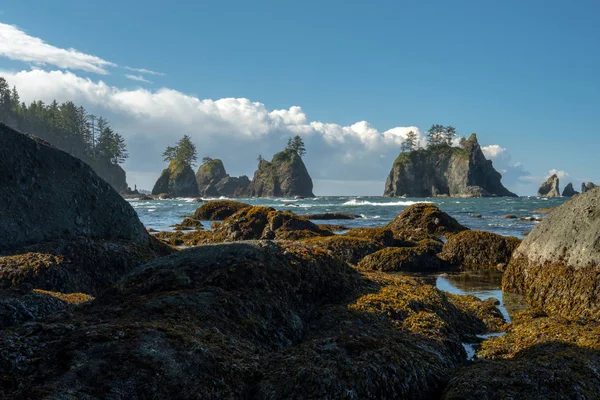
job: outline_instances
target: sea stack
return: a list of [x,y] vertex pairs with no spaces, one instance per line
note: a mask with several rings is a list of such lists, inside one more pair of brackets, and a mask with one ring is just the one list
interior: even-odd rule
[[573,187],[573,185],[570,181],[565,187],[562,193],[562,196],[565,197],[572,197],[579,194],[579,192],[575,191]]
[[537,197],[560,197],[559,183],[559,179],[557,175],[553,174],[542,184],[538,190]]
[[295,150],[287,149],[283,151],[275,154],[271,162],[261,159],[249,189],[248,195],[254,197],[314,197],[312,180],[301,158]]
[[435,148],[419,149],[409,152],[401,153],[394,162],[386,183],[384,193],[385,197],[405,196],[414,197],[434,197],[439,196],[462,197],[488,197],[505,196],[516,197],[516,195],[505,188],[501,182],[501,175],[494,168],[491,161],[486,159],[478,142],[476,135],[472,134],[470,138],[466,140],[463,147],[440,146]]
[[593,189],[597,187],[598,186],[591,182],[588,182],[587,184],[584,181],[582,184],[581,193],[584,193]]
[[249,186],[251,182],[247,176],[233,177],[227,174],[222,161],[218,159],[205,158],[203,164],[199,167],[195,176],[200,196],[207,197],[218,197],[222,196],[229,197],[243,197],[247,196]]
[[190,166],[176,160],[172,160],[167,168],[163,170],[152,191],[152,195],[168,194],[171,197],[198,197],[198,188],[195,175]]

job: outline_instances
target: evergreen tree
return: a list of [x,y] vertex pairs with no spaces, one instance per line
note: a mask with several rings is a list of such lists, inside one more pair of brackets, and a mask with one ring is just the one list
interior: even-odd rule
[[197,159],[197,154],[195,145],[191,142],[191,138],[186,134],[182,139],[180,139],[176,146],[168,146],[163,153],[163,160],[169,162],[174,161],[191,167],[196,163]]
[[413,131],[409,131],[404,141],[401,146],[402,151],[412,152],[418,148],[418,138],[417,134]]
[[442,133],[444,129],[445,128],[441,125],[437,124],[433,124],[429,130],[428,131],[427,137],[428,143],[428,147],[434,147],[438,146],[443,143],[442,142],[443,138],[442,137]]
[[457,135],[456,130],[453,126],[446,126],[444,129],[443,134],[443,138],[445,142],[448,146],[452,146],[452,142],[455,136]]
[[203,157],[202,162],[204,164],[214,161],[213,160],[211,157],[205,156],[207,157]]
[[304,143],[302,139],[299,135],[296,135],[293,139],[289,138],[287,143],[286,150],[290,150],[295,152],[301,157],[303,157],[306,153],[306,151]]

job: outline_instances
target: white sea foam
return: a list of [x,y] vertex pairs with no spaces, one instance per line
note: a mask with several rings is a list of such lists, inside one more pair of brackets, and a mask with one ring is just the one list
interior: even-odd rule
[[[386,202],[374,202],[363,200],[352,199],[342,204],[344,206],[407,206],[415,204],[420,203],[415,201],[408,201]],[[420,202],[422,203],[428,203],[430,202]]]
[[360,214],[361,216],[361,218],[366,219],[379,219],[382,217],[378,215],[372,216],[368,216],[364,214]]

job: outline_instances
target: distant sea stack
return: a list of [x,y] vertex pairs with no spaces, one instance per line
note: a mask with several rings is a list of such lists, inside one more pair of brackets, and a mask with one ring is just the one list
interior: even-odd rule
[[273,160],[269,162],[261,158],[248,192],[248,195],[252,197],[314,197],[312,180],[301,158],[297,152],[289,149],[287,149],[274,155]]
[[546,180],[539,188],[537,193],[538,197],[560,197],[559,182],[558,175],[554,174]]
[[579,192],[575,191],[573,187],[573,185],[570,181],[569,185],[568,183],[563,190],[562,195],[564,197],[572,197],[579,194]]
[[87,162],[97,174],[114,188],[117,192],[121,193],[127,190],[128,186],[126,180],[126,172],[120,165],[112,163],[102,159],[88,159]]
[[516,195],[505,188],[501,182],[501,175],[493,167],[492,162],[486,159],[477,140],[476,134],[472,134],[462,147],[438,146],[433,148],[419,149],[402,153],[395,160],[386,182],[384,197],[406,196],[411,197],[432,197],[439,196],[462,197],[494,197],[503,196],[516,197]]
[[198,188],[195,175],[190,166],[185,163],[179,162],[176,160],[172,160],[167,168],[163,170],[152,190],[152,195],[157,195],[165,193],[172,197],[198,197]]
[[247,176],[236,177],[232,177],[227,174],[223,162],[219,159],[215,159],[205,158],[203,164],[199,167],[195,177],[198,188],[199,195],[205,197],[218,197],[222,196],[229,197],[243,197],[247,196],[248,190],[251,183]]
[[581,192],[582,193],[584,193],[593,189],[597,187],[599,187],[598,186],[591,182],[586,183],[582,183]]

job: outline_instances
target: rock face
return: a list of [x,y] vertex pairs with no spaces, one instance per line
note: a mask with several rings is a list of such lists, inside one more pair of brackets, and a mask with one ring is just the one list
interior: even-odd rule
[[469,230],[450,236],[444,246],[440,257],[445,260],[458,267],[468,269],[493,268],[498,268],[503,269],[508,263],[515,249],[519,246],[520,242],[519,238],[504,236],[489,232],[481,231],[473,231]]
[[197,197],[199,194],[195,176],[190,166],[184,165],[175,161],[171,161],[168,168],[164,169],[154,186],[152,190],[152,195],[167,194],[172,197]]
[[99,160],[90,160],[89,164],[92,168],[102,179],[108,183],[119,193],[127,190],[128,186],[126,180],[126,173],[121,166],[111,163],[105,160]]
[[212,201],[208,201],[197,209],[194,214],[194,218],[198,220],[224,220],[242,209],[251,207],[251,205],[244,203],[231,200],[216,200]]
[[579,194],[579,192],[575,191],[573,187],[573,185],[571,182],[567,184],[563,190],[562,195],[564,197],[572,197]]
[[502,286],[504,291],[524,295],[530,304],[544,308],[550,314],[558,314],[566,318],[589,317],[600,320],[600,187],[577,196],[556,208],[536,226],[516,250],[504,275]]
[[439,236],[457,233],[468,229],[456,221],[453,217],[442,211],[435,205],[428,203],[418,203],[408,207],[392,220],[387,226],[396,236],[408,233],[420,234],[421,233],[430,234]]
[[26,245],[54,239],[64,239],[82,235],[92,238],[128,240],[137,243],[147,243],[149,238],[144,227],[141,223],[132,207],[85,163],[51,146],[37,138],[22,134],[0,123],[0,194],[0,251],[22,247]]
[[517,196],[502,185],[501,176],[493,167],[491,161],[486,160],[474,133],[466,142],[464,148],[448,147],[442,147],[431,149],[421,149],[407,153],[401,153],[395,161],[386,182],[384,196],[389,197],[399,196],[420,197],[448,196],[455,197],[468,197]]
[[253,197],[314,197],[312,180],[301,158],[295,151],[289,150],[285,150],[275,154],[271,162],[265,160],[261,160],[255,173],[247,195]]
[[597,187],[598,186],[591,182],[586,183],[588,184],[582,183],[581,193],[584,193],[593,189]]
[[538,197],[560,197],[559,180],[558,175],[554,174],[545,181],[539,188],[537,193]]
[[200,196],[211,197],[218,197],[222,196],[229,197],[243,197],[247,195],[250,182],[247,176],[236,177],[232,177],[227,174],[222,161],[219,159],[213,159],[207,161],[200,166],[196,174],[196,180]]
[[181,251],[142,266],[100,296],[91,304],[46,324],[33,322],[16,327],[0,335],[2,394],[4,398],[111,398],[120,399],[173,398],[252,398],[257,399],[346,398],[351,390],[351,398],[392,398],[413,399],[436,398],[445,384],[467,359],[461,343],[476,339],[476,335],[502,326],[502,318],[492,303],[446,293],[419,280],[407,277],[380,278],[363,276],[340,260],[305,245],[291,244],[287,247],[270,242],[245,242],[200,247]]

